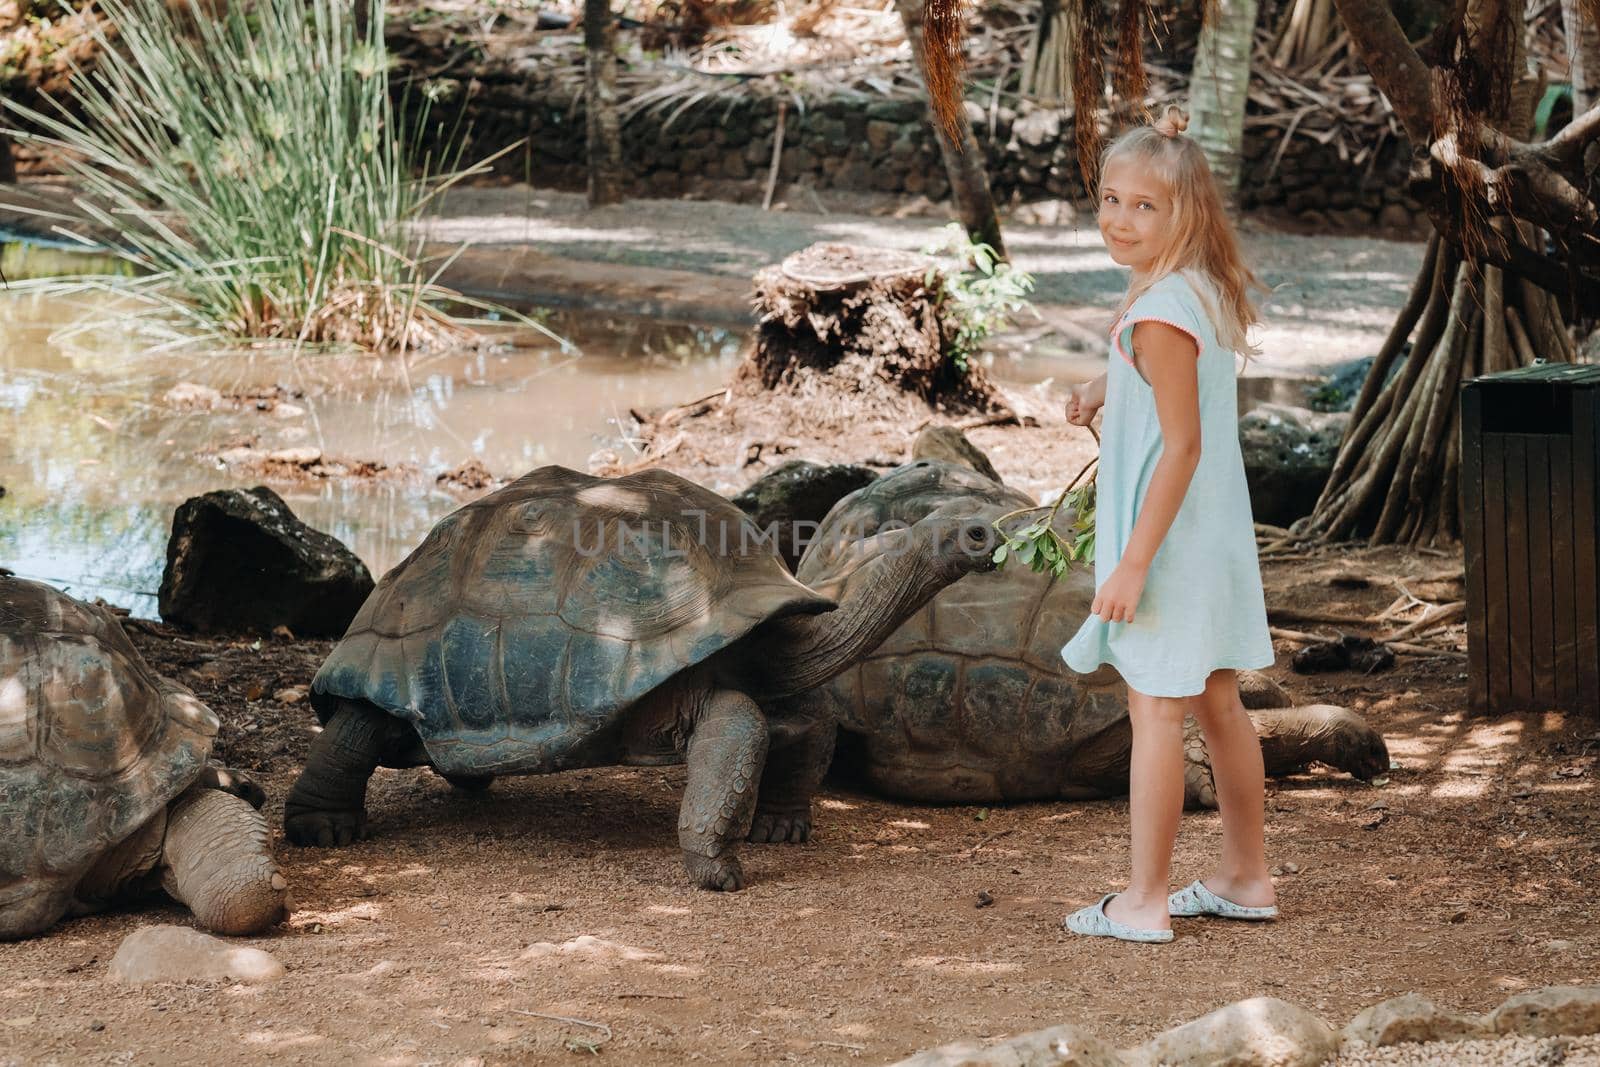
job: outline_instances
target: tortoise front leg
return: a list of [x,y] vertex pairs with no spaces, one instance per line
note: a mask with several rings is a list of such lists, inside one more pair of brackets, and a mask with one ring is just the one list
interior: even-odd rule
[[811,803],[832,759],[838,726],[819,703],[803,696],[788,701],[770,717],[770,749],[761,777],[753,822],[748,836],[751,842],[800,843],[809,839],[812,824]]
[[284,829],[289,840],[297,845],[330,847],[347,845],[365,836],[366,821],[364,800],[367,781],[382,760],[408,745],[414,735],[409,727],[370,705],[344,700],[311,746],[306,766],[286,799]]
[[768,724],[758,705],[745,694],[726,690],[712,693],[692,727],[687,744],[687,782],[680,812],[679,841],[691,880],[701,888],[726,891],[744,888],[744,873],[733,847],[749,832],[756,794],[768,747]]

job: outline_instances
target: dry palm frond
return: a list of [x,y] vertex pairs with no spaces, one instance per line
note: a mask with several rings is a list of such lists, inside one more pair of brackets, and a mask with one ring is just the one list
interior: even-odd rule
[[1147,0],[1121,0],[1117,15],[1117,29],[1115,83],[1115,93],[1122,107],[1132,112],[1139,121],[1149,121],[1149,112],[1145,105],[1145,98],[1148,91],[1148,75],[1145,67],[1143,48],[1144,32],[1149,13]]
[[1068,0],[1069,5],[1075,9],[1076,39],[1079,44],[1074,55],[1073,88],[1075,140],[1080,169],[1086,188],[1092,190],[1097,187],[1099,160],[1102,144],[1098,118],[1104,96],[1104,74],[1102,51],[1104,37],[1099,0]]

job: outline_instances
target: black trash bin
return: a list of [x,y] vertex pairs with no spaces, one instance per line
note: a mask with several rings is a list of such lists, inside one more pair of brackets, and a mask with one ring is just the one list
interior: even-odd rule
[[1600,715],[1600,589],[1597,585],[1597,502],[1600,498],[1600,365],[1540,364],[1466,381],[1462,395],[1461,508],[1466,567],[1470,709],[1482,713],[1554,709]]

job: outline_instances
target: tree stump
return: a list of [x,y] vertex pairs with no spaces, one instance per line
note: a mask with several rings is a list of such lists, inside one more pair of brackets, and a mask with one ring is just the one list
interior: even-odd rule
[[939,262],[928,256],[898,250],[825,243],[812,245],[755,275],[755,302],[760,318],[754,346],[734,377],[735,392],[744,395],[773,391],[825,402],[848,400],[857,412],[903,413],[909,395],[943,412],[993,414],[1009,411],[982,368],[972,364],[963,372],[948,354],[957,328],[938,281]]
[[931,423],[949,420],[960,426],[1017,423],[1018,417],[980,365],[971,362],[963,371],[950,356],[959,325],[938,276],[940,261],[917,253],[839,244],[817,244],[759,272],[754,280],[759,322],[753,341],[724,391],[670,409],[634,413],[645,448],[626,465],[609,455],[590,470],[609,476],[665,462],[674,470],[715,486],[737,486],[749,480],[749,468],[774,467],[800,456],[815,462],[894,466],[905,461],[916,432]]

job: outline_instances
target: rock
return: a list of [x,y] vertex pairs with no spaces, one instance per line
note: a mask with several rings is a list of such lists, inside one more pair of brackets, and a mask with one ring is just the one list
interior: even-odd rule
[[1321,413],[1287,405],[1263,404],[1240,419],[1239,432],[1253,514],[1256,521],[1285,527],[1300,517],[1310,514],[1329,476],[1349,416],[1341,413]]
[[1189,1023],[1166,1032],[1126,1054],[1130,1064],[1142,1067],[1277,1067],[1315,1067],[1336,1056],[1340,1047],[1337,1033],[1323,1021],[1303,1009],[1274,997],[1258,997],[1231,1004]]
[[1061,138],[1061,112],[1053,108],[1036,108],[1026,112],[1020,116],[1012,127],[1012,135],[1013,145],[1019,144],[1030,148],[1051,147]]
[[1236,674],[1242,703],[1246,709],[1251,710],[1292,707],[1294,702],[1287,692],[1275,681],[1262,673],[1251,670],[1241,670]]
[[866,139],[873,152],[881,155],[889,150],[899,132],[899,127],[890,122],[879,120],[869,120],[866,124],[865,133]]
[[193,382],[180,382],[168,390],[163,396],[163,402],[169,406],[181,410],[212,410],[222,402],[222,394],[217,389]]
[[1384,205],[1379,214],[1378,221],[1378,236],[1390,239],[1403,239],[1410,236],[1415,230],[1415,221],[1411,213],[1397,203]]
[[[1339,366],[1316,390],[1309,400],[1312,409],[1321,412],[1346,412],[1352,409],[1375,362],[1375,357],[1368,356]],[[1385,375],[1385,382],[1391,381],[1403,366],[1410,349],[1410,342],[1407,342]]]
[[1066,1024],[1024,1034],[1000,1043],[987,1045],[977,1040],[960,1041],[921,1052],[898,1063],[893,1067],[1120,1067],[1127,1062],[1118,1052],[1079,1026]]
[[824,516],[840,499],[874,480],[878,475],[867,467],[851,465],[823,465],[798,460],[785,463],[757,479],[731,501],[748,515],[762,533],[775,535],[779,553],[792,571]]
[[986,455],[980,450],[956,427],[948,425],[930,425],[919,432],[913,442],[911,451],[912,459],[936,459],[966,466],[1001,484],[1001,478]]
[[186,501],[176,510],[157,605],[163,620],[204,633],[269,632],[282,625],[301,637],[341,635],[375,584],[366,566],[339,541],[302,523],[274,491],[260,486],[247,490],[219,490]]
[[1510,997],[1490,1014],[1490,1022],[1495,1032],[1540,1037],[1565,1036],[1583,1036],[1600,1033],[1600,986],[1551,986]]
[[286,972],[282,964],[270,954],[258,949],[234,944],[187,927],[160,925],[140,928],[123,940],[110,963],[108,977],[118,982],[137,983],[219,979],[240,982],[263,982],[282,977]]
[[1380,1002],[1361,1011],[1343,1028],[1344,1039],[1376,1047],[1400,1044],[1474,1039],[1492,1035],[1493,1029],[1480,1017],[1462,1015],[1443,1010],[1421,995],[1410,993]]

